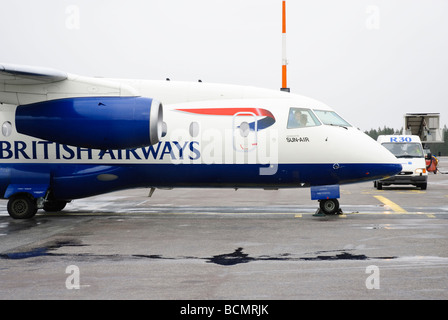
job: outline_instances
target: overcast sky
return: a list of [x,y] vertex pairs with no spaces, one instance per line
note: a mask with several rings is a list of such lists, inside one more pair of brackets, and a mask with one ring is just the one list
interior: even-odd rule
[[[281,86],[281,0],[159,0],[0,0],[0,62],[50,67],[77,74],[92,76],[131,78],[196,81],[250,85],[278,90]],[[407,112],[439,112],[442,116],[442,125],[448,122],[448,0],[287,0],[287,32],[288,84],[292,92],[308,96],[330,105],[361,130],[386,126],[398,129],[403,125],[403,115]]]

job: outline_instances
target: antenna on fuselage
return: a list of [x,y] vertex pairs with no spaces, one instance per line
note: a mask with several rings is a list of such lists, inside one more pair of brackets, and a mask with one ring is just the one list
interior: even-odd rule
[[281,91],[290,92],[290,88],[287,87],[287,66],[288,62],[286,56],[286,1],[282,1],[282,84]]

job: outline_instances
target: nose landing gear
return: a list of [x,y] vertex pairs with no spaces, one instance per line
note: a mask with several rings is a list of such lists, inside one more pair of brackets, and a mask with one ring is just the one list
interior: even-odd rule
[[311,186],[311,200],[318,200],[319,204],[319,208],[313,216],[320,216],[331,215],[342,214],[342,211],[339,206],[339,201],[336,199],[340,197],[339,185],[328,185],[324,186]]
[[323,200],[319,200],[319,208],[314,215],[315,216],[332,215],[341,214],[343,213],[341,209],[340,210],[339,201],[336,199],[321,199]]

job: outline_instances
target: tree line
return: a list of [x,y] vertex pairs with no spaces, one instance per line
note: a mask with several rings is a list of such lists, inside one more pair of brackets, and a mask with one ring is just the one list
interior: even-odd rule
[[[443,130],[444,143],[428,143],[427,146],[430,149],[431,153],[437,156],[448,156],[448,128],[445,124]],[[367,130],[369,131],[364,131],[365,133],[376,141],[379,135],[394,135],[403,134],[403,128],[398,130],[384,126],[383,128],[373,129]]]

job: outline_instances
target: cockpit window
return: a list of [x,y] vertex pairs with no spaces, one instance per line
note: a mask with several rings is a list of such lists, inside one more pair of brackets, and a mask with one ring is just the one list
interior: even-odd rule
[[298,128],[307,127],[317,126],[321,124],[317,118],[314,114],[310,109],[300,108],[290,108],[287,128],[290,129]]
[[339,116],[336,112],[332,111],[324,110],[314,110],[314,111],[320,120],[326,125],[332,125],[346,127],[351,127],[351,125]]

